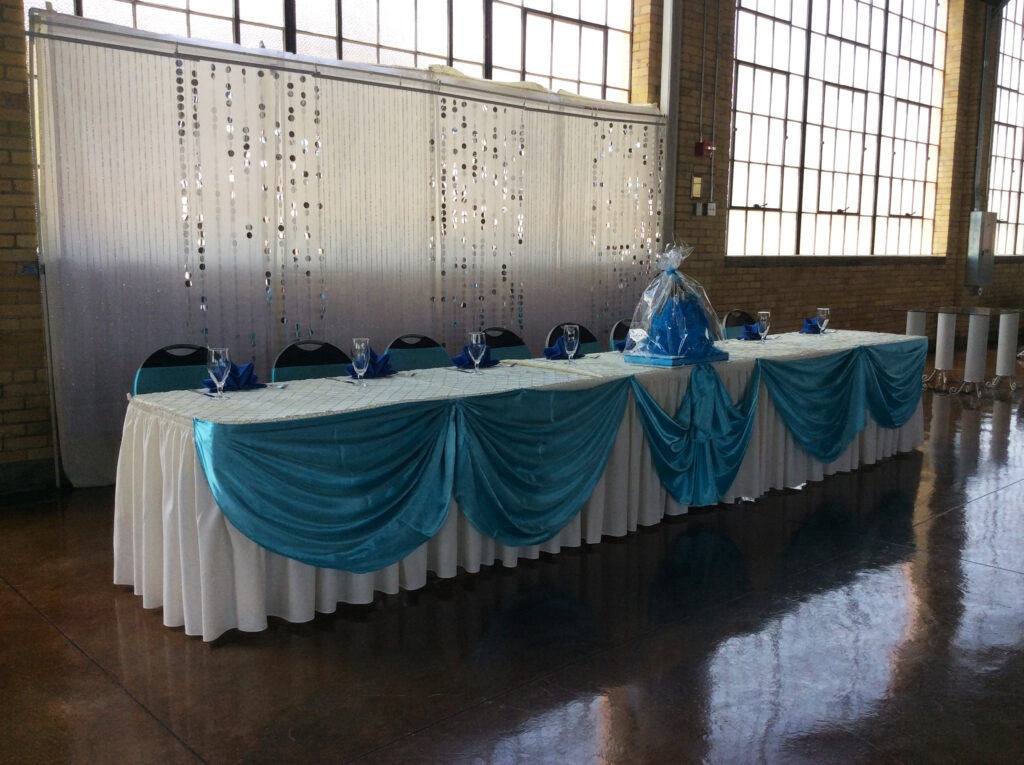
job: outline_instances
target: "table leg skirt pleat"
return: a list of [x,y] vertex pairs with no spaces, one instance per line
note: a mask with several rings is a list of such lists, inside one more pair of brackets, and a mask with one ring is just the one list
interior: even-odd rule
[[[479,534],[453,503],[442,531],[407,557],[383,570],[362,574],[316,568],[265,550],[234,529],[215,504],[196,454],[191,427],[172,421],[141,417],[130,409],[125,422],[115,497],[114,582],[132,586],[147,608],[163,607],[163,623],[212,641],[231,628],[255,632],[266,628],[268,615],[299,623],[313,619],[316,612],[332,613],[339,603],[370,603],[376,594],[424,587],[429,571],[443,579],[498,563],[513,568],[518,561],[624,534],[688,510],[669,496],[655,471],[637,411],[628,405],[604,473],[580,514],[552,539],[540,545],[509,548]],[[924,441],[921,406],[909,422],[897,431],[880,428],[869,417],[867,426],[835,462],[825,465],[809,456],[786,429],[763,387],[757,418],[744,462],[724,502],[757,497],[770,490],[794,487],[914,449]],[[687,374],[662,377],[657,390],[648,389],[662,407],[671,412],[681,398]],[[750,370],[723,379],[734,401],[742,396]]]

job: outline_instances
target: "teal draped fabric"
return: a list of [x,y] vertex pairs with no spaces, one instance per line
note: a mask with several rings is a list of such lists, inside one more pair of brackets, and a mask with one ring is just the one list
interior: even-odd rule
[[916,411],[921,395],[921,380],[927,349],[926,340],[918,339],[884,346],[862,346],[841,353],[789,362],[758,360],[759,366],[767,389],[786,426],[800,445],[815,458],[825,463],[836,460],[866,425],[866,411],[881,427],[901,428]]
[[443,401],[405,404],[304,420],[232,425],[195,420],[194,433],[197,452],[216,502],[235,528],[265,548],[312,565],[363,573],[383,568],[405,557],[440,530],[448,514],[454,469],[454,435],[451,403]]
[[710,364],[699,364],[693,368],[688,387],[675,416],[670,417],[634,377],[632,384],[633,394],[658,475],[670,494],[680,503],[695,506],[715,504],[729,489],[744,459],[757,409],[759,386],[759,369],[755,367],[742,402],[734,406],[719,376]]
[[461,510],[480,533],[509,546],[540,544],[557,534],[580,511],[603,472],[627,404],[630,383],[628,378],[583,390],[553,391],[523,390],[455,401],[457,439],[454,496]]

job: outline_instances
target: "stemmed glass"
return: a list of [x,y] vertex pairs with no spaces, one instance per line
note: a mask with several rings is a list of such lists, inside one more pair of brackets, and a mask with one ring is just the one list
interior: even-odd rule
[[567,355],[570,361],[574,359],[575,355],[579,348],[580,338],[579,326],[574,324],[566,324],[563,328],[564,347]]
[[474,374],[479,373],[479,364],[486,350],[486,339],[483,332],[470,332],[469,337],[468,352],[474,364]]
[[819,307],[817,310],[817,316],[816,321],[819,327],[821,334],[825,334],[827,325],[829,323],[830,315],[830,311],[828,307]]
[[769,331],[771,320],[771,315],[770,311],[759,311],[758,314],[757,328],[762,344],[765,343]]
[[362,337],[360,338],[353,338],[352,343],[353,350],[352,363],[353,368],[357,376],[357,380],[360,385],[365,387],[365,382],[363,376],[367,370],[369,362],[369,358],[370,342],[369,338]]
[[223,390],[225,382],[231,371],[231,363],[229,359],[229,352],[227,348],[212,348],[208,348],[207,369],[217,388],[217,399],[223,399]]

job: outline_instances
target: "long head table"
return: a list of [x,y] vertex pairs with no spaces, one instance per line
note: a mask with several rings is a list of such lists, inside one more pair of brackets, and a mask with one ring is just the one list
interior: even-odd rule
[[[632,401],[625,407],[604,470],[581,510],[547,542],[530,545],[504,545],[479,531],[452,499],[439,531],[396,563],[365,573],[315,566],[268,550],[241,533],[219,508],[195,448],[196,421],[229,425],[295,422],[416,402],[443,401],[526,389],[543,391],[586,390],[631,377],[669,416],[674,415],[688,388],[694,368],[659,368],[625,364],[620,353],[604,353],[573,361],[528,360],[467,374],[450,369],[420,370],[355,386],[336,379],[316,379],[232,394],[220,401],[187,390],[138,396],[131,400],[125,420],[117,474],[114,537],[114,583],[132,585],[146,608],[162,607],[164,623],[211,641],[232,627],[251,632],[266,629],[268,615],[299,623],[335,610],[338,603],[368,603],[376,593],[423,587],[429,571],[441,577],[454,577],[459,566],[470,573],[498,561],[511,568],[518,560],[626,533],[688,510],[671,496],[659,476],[640,414]],[[838,471],[848,471],[920,445],[924,437],[920,405],[900,427],[882,427],[869,416],[864,429],[828,464],[811,457],[786,426],[758,370],[757,359],[786,362],[841,354],[855,348],[906,345],[906,336],[841,330],[827,335],[779,335],[765,344],[735,340],[717,344],[730,353],[730,360],[712,365],[732,401],[741,401],[753,376],[760,388],[745,453],[722,502],[756,497],[772,489],[796,487]]]

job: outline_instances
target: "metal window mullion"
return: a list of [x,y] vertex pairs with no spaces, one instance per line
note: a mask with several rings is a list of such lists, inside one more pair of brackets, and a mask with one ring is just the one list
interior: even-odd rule
[[[607,96],[607,89],[609,61],[608,56],[608,26],[603,29],[603,65],[601,88],[601,96],[602,100],[606,100]],[[607,7],[606,9],[606,21],[607,19]]]
[[483,4],[484,49],[483,56],[483,73],[484,79],[493,80],[493,0],[482,0]]
[[[805,52],[804,71],[802,76],[803,84],[803,104],[800,127],[800,147],[798,171],[796,247],[795,251],[797,255],[802,254],[801,250],[805,178],[806,166],[808,102],[811,38],[811,4],[808,2],[806,11],[805,42]],[[819,167],[819,181],[820,179],[820,165]]]
[[336,42],[337,56],[338,60],[342,60],[343,56],[343,35],[342,6],[343,0],[336,0],[335,4],[336,20],[336,27],[337,31],[336,38]]
[[284,44],[286,52],[296,53],[297,49],[296,8],[296,0],[283,0],[284,26]]
[[447,0],[447,65],[452,68],[454,61],[453,55],[454,49],[454,39],[453,26],[454,10],[453,6],[454,0]]
[[[879,187],[881,182],[880,172],[882,128],[884,116],[885,86],[885,80],[888,56],[889,1],[886,1],[883,11],[883,22],[882,35],[883,45],[881,51],[881,67],[879,79],[880,85],[878,95],[878,122],[876,132],[878,147],[876,154],[874,177],[874,187],[872,204],[871,231],[871,255],[877,254],[876,249]],[[890,183],[890,209],[891,207],[891,181]]]
[[233,20],[232,18],[234,44],[240,44],[240,0],[233,0]]
[[520,80],[525,82],[526,72],[526,56],[527,42],[526,38],[527,28],[527,9],[523,6],[521,13],[521,57]]

